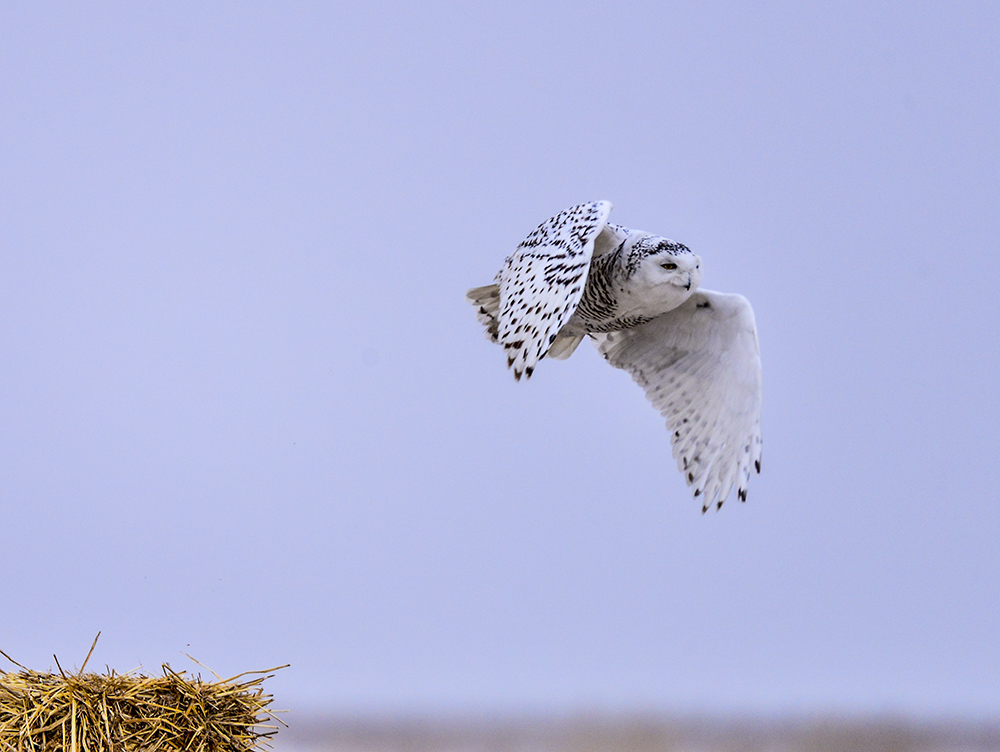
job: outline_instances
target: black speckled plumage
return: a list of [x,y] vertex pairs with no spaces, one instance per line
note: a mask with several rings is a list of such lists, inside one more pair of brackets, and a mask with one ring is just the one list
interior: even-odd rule
[[682,243],[608,222],[611,203],[598,201],[571,207],[540,224],[506,260],[494,284],[470,290],[467,295],[490,340],[501,345],[516,379],[529,378],[544,357],[566,358],[588,334],[611,365],[628,371],[667,420],[675,461],[705,510],[720,507],[735,484],[737,497],[745,502],[751,470],[760,471],[760,361],[752,309],[742,296],[697,290],[701,279],[700,258]]

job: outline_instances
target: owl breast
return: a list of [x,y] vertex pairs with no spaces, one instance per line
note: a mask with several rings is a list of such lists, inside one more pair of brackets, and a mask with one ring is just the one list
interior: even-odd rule
[[592,262],[580,303],[562,332],[570,334],[606,333],[630,328],[647,322],[654,317],[630,311],[631,296],[628,287],[628,280],[621,267],[621,249],[595,258]]

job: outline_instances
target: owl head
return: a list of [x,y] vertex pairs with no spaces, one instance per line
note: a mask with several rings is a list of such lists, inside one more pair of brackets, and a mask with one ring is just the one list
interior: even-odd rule
[[701,259],[683,244],[658,236],[644,234],[634,240],[630,248],[626,248],[625,268],[631,285],[651,296],[669,298],[678,305],[697,289],[701,281]]

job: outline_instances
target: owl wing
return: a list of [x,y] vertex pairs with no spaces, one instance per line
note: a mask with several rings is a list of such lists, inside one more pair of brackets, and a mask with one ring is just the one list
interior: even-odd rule
[[739,295],[700,290],[681,306],[646,323],[630,329],[593,336],[599,349],[611,365],[628,371],[665,418],[670,431],[674,457],[688,484],[694,487],[694,496],[702,498],[703,512],[714,504],[720,508],[735,483],[738,497],[745,501],[752,466],[759,474],[762,442],[760,428],[761,398],[761,368],[754,316],[749,301]]
[[609,201],[597,201],[579,205],[563,211],[539,225],[506,260],[497,278],[499,297],[497,313],[497,340],[503,347],[516,378],[520,379],[523,372],[529,378],[538,360],[548,352],[558,333],[571,317],[582,297],[596,240],[607,222],[612,206]]

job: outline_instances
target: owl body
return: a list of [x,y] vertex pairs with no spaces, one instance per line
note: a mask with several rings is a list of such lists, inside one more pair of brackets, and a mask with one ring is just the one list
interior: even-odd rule
[[516,379],[531,376],[538,362],[546,357],[562,359],[572,354],[584,337],[590,336],[609,363],[630,373],[665,418],[679,469],[706,511],[713,504],[720,507],[735,484],[738,498],[744,501],[752,467],[760,472],[760,363],[755,322],[750,304],[742,296],[698,290],[702,278],[701,259],[683,244],[656,235],[608,223],[611,204],[605,200],[574,206],[541,223],[508,257],[492,285],[471,289],[467,294],[490,340],[502,346]]
[[617,231],[627,236],[615,249],[592,258],[582,297],[576,309],[559,333],[578,335],[616,331],[644,323],[682,304],[696,290],[701,278],[700,258],[684,245],[652,234],[615,226]]

